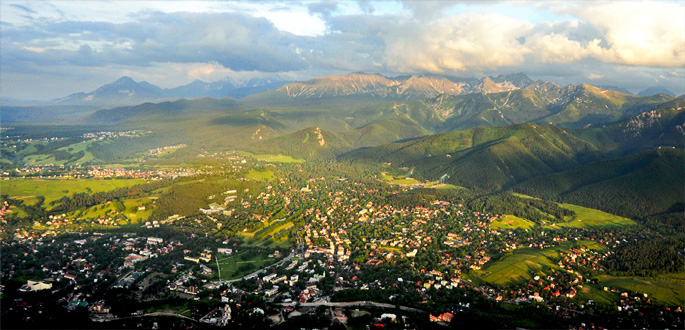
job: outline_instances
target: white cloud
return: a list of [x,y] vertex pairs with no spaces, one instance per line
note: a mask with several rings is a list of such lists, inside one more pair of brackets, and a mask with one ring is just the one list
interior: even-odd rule
[[[307,77],[334,72],[365,71],[397,74],[412,73],[435,73],[464,76],[524,71],[538,77],[555,77],[559,83],[590,79],[598,83],[632,85],[634,90],[640,84],[663,84],[685,92],[685,4],[678,2],[510,2],[462,3],[443,1],[429,3],[419,2],[304,3],[267,1],[263,2],[126,2],[125,6],[118,2],[4,2],[0,4],[2,27],[0,50],[4,86],[9,86],[8,73],[25,80],[25,88],[31,88],[37,79],[55,80],[58,71],[69,76],[103,75],[102,82],[109,82],[124,74],[167,87],[183,84],[195,79],[214,81],[226,76],[239,77],[286,72],[293,77]],[[622,81],[631,78],[640,82]]]
[[530,23],[498,14],[479,14],[469,13],[451,17],[445,17],[428,23],[405,26],[397,32],[390,32],[386,39],[386,60],[389,67],[398,71],[420,72],[425,71],[436,73],[460,72],[472,69],[492,69],[502,66],[515,66],[523,63],[526,55],[532,51],[518,40],[523,37],[534,27]]
[[682,2],[644,1],[637,2],[629,1],[614,1],[610,2],[584,3],[570,5],[557,10],[575,15],[590,24],[600,32],[607,46],[594,43],[589,47],[590,55],[603,61],[638,66],[673,67],[685,67],[685,6]]

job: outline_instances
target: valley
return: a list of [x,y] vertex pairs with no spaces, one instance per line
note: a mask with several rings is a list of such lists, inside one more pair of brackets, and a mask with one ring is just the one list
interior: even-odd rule
[[394,314],[408,327],[427,329],[454,325],[499,328],[577,328],[590,323],[603,327],[646,328],[676,327],[683,322],[683,227],[684,100],[667,95],[635,96],[587,85],[560,86],[515,75],[460,82],[428,77],[396,79],[358,73],[289,84],[238,100],[205,98],[100,108],[78,108],[63,112],[3,106],[2,153],[2,287],[3,325],[14,327],[27,320],[33,328],[70,318],[80,327],[97,328],[163,325],[170,327],[288,328],[302,326],[361,329],[376,322],[391,327],[399,325],[380,316]]

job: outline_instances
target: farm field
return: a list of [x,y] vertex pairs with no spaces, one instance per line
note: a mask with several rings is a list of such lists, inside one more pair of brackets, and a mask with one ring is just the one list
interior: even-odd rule
[[119,179],[105,180],[83,179],[13,179],[4,181],[2,187],[2,193],[14,198],[23,200],[29,204],[35,203],[37,196],[44,196],[46,205],[65,196],[69,196],[75,193],[92,192],[90,193],[109,191],[119,188],[145,183],[147,181],[140,179]]

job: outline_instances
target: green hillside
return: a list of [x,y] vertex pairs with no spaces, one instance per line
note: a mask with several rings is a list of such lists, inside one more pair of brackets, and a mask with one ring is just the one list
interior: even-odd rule
[[571,170],[538,177],[517,185],[514,189],[520,192],[549,199],[559,199],[566,202],[598,209],[628,217],[641,218],[658,214],[684,211],[683,202],[685,195],[683,164],[685,164],[685,150],[668,147],[662,147],[643,152],[639,154],[616,159],[589,164]]
[[455,132],[440,134],[413,141],[393,144],[358,151],[345,157],[351,159],[363,159],[381,162],[389,162],[397,166],[414,167],[418,175],[426,179],[435,180],[447,173],[450,177],[447,182],[460,186],[485,188],[491,190],[497,190],[545,173],[552,173],[577,166],[596,151],[595,147],[569,133],[564,129],[554,126],[540,126],[532,124],[522,124],[506,127],[484,127]]
[[315,158],[333,158],[335,155],[351,149],[351,146],[342,138],[338,134],[324,130],[318,127],[311,127],[293,133],[254,143],[247,147],[248,151],[258,154],[274,154],[281,153],[298,158],[310,159]]

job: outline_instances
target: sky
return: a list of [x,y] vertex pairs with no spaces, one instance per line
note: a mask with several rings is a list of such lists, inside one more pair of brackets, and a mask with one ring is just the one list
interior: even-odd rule
[[581,83],[618,86],[636,92],[651,86],[664,86],[676,94],[685,94],[685,2],[681,1],[386,1],[150,1],[21,1],[1,0],[0,5],[0,97],[42,100],[62,97],[75,92],[89,92],[122,76],[168,88],[187,84],[195,80],[211,82],[228,78],[237,81],[258,77],[278,77],[289,80],[305,80],[318,76],[356,72],[381,73],[389,76],[405,74],[474,77],[522,72],[535,79],[549,80],[563,85]]

